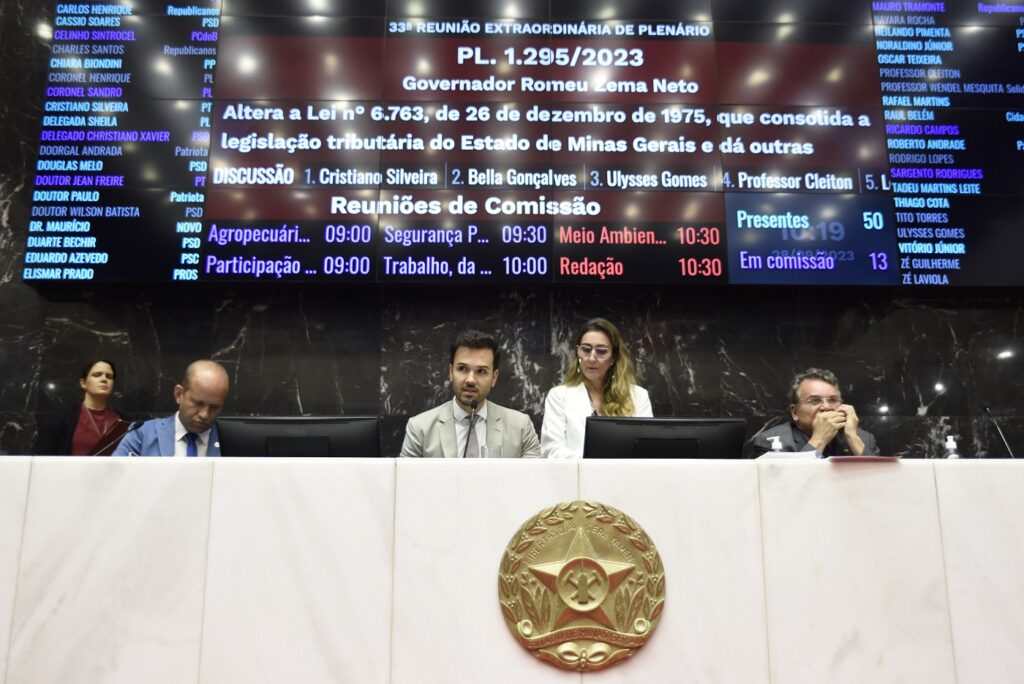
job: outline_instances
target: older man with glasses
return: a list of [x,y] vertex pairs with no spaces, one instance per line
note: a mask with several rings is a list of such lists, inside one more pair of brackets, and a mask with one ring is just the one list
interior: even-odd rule
[[783,452],[815,451],[819,457],[839,455],[879,455],[879,449],[873,434],[859,428],[859,418],[853,406],[843,402],[836,375],[829,370],[810,368],[796,375],[790,389],[790,422],[764,431],[755,436],[753,443],[755,456],[773,450],[773,442],[778,442]]

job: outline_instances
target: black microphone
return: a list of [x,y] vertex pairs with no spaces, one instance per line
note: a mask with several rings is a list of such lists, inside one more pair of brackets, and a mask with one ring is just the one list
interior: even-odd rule
[[1015,459],[1015,455],[998,423],[992,413],[988,404],[982,404],[982,408],[984,412],[988,417],[994,426],[1006,449],[1011,459]]
[[[118,441],[118,445],[131,433],[141,428],[146,421],[142,420],[132,421],[129,426],[121,437]],[[133,452],[129,452],[126,456],[138,456]],[[116,445],[115,448],[116,451]]]
[[473,399],[470,405],[471,411],[469,421],[469,430],[467,433],[467,437],[462,458],[466,458],[468,451],[469,440],[475,427],[475,418],[478,405],[478,399]]
[[844,433],[841,431],[836,434],[832,441],[832,445],[835,447],[836,455],[841,455],[846,456],[854,454]]

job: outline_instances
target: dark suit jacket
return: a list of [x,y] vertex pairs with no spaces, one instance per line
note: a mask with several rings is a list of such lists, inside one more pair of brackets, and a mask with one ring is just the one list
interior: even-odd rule
[[[34,453],[38,455],[71,455],[73,438],[81,413],[81,403],[76,403],[58,416],[39,423]],[[115,409],[119,417],[123,420],[129,420],[123,414]]]
[[[814,447],[808,443],[807,437],[791,422],[787,422],[763,431],[755,436],[753,440],[753,453],[755,457],[771,451],[771,437],[779,437],[784,452],[814,451]],[[879,455],[880,451],[875,437],[870,433],[858,427],[857,432],[859,436],[865,443],[864,455]],[[832,455],[827,447],[825,455]]]

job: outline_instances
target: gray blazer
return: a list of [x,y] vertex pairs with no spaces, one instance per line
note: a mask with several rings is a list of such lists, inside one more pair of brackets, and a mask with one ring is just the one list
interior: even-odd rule
[[[405,437],[400,457],[461,458],[462,451],[456,443],[456,434],[452,400],[440,406],[410,418],[407,424]],[[500,406],[487,400],[486,445],[492,448],[500,447],[502,458],[535,458],[540,456],[539,440],[532,422],[526,414]]]

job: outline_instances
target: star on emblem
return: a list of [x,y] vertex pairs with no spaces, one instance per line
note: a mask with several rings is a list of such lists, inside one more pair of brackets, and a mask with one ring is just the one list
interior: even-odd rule
[[603,608],[603,602],[634,570],[635,566],[599,558],[583,529],[578,529],[571,545],[562,561],[528,566],[530,571],[549,589],[563,600],[565,608],[555,621],[555,628],[578,619],[590,619],[614,630],[616,627]]

